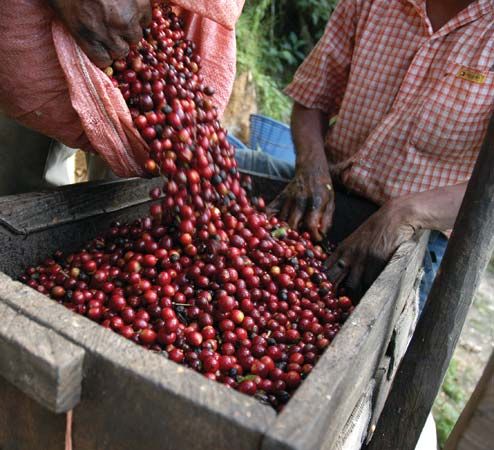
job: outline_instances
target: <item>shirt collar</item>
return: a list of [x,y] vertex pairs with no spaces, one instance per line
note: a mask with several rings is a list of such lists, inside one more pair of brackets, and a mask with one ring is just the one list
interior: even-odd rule
[[458,28],[483,17],[485,15],[490,13],[494,16],[494,0],[478,0],[471,4],[452,19],[439,30],[434,33],[426,11],[426,0],[402,0],[412,5],[413,5],[417,12],[421,17],[431,36],[438,37],[447,35]]

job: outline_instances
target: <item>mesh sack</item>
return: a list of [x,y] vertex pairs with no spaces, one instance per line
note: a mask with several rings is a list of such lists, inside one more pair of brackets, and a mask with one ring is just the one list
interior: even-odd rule
[[215,89],[215,103],[218,108],[220,117],[223,115],[232,91],[236,70],[236,41],[234,27],[241,13],[245,0],[212,0],[208,1],[186,0],[172,0],[177,7],[175,11],[184,18],[188,39],[193,40],[196,44],[203,61],[202,70],[206,83]]
[[[0,19],[0,111],[25,126],[55,139],[70,147],[97,152],[119,177],[144,176],[141,167],[148,154],[148,147],[133,125],[128,108],[120,92],[102,71],[95,66],[81,50],[71,35],[57,19],[45,0],[9,0],[4,2]],[[220,65],[215,62],[225,51],[227,62],[235,59],[235,42],[233,32],[230,28],[234,22],[224,20],[224,13],[217,18],[223,25],[181,9],[188,27],[189,38],[196,39],[202,57],[206,82],[217,90],[220,112],[225,108],[235,73],[234,63]],[[223,4],[222,0],[193,2],[202,12],[206,6]],[[207,68],[208,64],[213,64],[214,68]],[[216,8],[210,7],[210,13]]]
[[190,11],[200,16],[210,19],[215,22],[230,30],[234,30],[235,25],[241,13],[245,0],[211,0],[207,1],[187,0],[172,0],[173,3],[185,10]]
[[222,117],[230,97],[235,79],[236,69],[236,45],[235,32],[209,19],[193,13],[185,12],[183,15],[187,28],[187,38],[195,42],[202,59],[202,72],[206,84],[215,90],[214,102],[218,109],[219,117]]

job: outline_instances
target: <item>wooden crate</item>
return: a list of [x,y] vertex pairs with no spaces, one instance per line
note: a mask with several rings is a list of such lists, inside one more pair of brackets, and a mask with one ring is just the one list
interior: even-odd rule
[[[360,303],[313,371],[279,416],[269,407],[142,348],[81,316],[76,315],[28,287],[13,280],[26,265],[35,263],[58,248],[72,250],[107,227],[111,221],[137,218],[147,210],[147,192],[160,181],[129,180],[120,182],[80,185],[48,193],[28,194],[0,199],[0,380],[0,449],[56,450],[65,448],[65,412],[73,410],[73,445],[75,450],[234,449],[298,449],[341,449],[368,398],[372,399],[373,418],[369,426],[371,430],[381,410],[397,365],[402,357],[416,317],[415,301],[419,274],[427,239],[426,234],[402,246]],[[339,200],[334,237],[340,238],[352,231],[374,209],[356,199]],[[272,197],[282,186],[255,179],[256,188]],[[366,437],[367,430],[365,422],[359,435]]]

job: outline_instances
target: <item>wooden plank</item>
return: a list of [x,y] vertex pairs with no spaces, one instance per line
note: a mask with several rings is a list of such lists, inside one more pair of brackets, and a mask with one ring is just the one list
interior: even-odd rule
[[333,450],[345,450],[350,449],[355,450],[360,449],[362,441],[365,437],[372,414],[372,400],[376,386],[375,380],[371,380],[366,390],[359,400],[346,423],[338,436],[336,443],[333,444]]
[[285,449],[289,450],[332,449],[337,444],[339,435],[358,402],[372,381],[379,363],[388,346],[396,321],[403,309],[404,305],[415,282],[419,268],[422,263],[428,235],[426,234],[416,240],[403,245],[382,274],[370,289],[308,378],[288,404],[275,423],[269,430],[262,446],[263,450]]
[[[116,212],[136,206],[149,201],[148,191],[155,187],[161,187],[162,179],[127,179],[123,180],[100,182],[92,182],[62,187],[56,190],[35,192],[19,195],[0,197],[0,224],[10,231],[15,234],[25,235],[49,228],[100,215]],[[335,227],[339,232],[350,233],[377,209],[376,205],[352,194],[336,190],[336,200]],[[255,195],[263,195],[268,203],[287,185],[281,182],[275,182],[265,177],[253,177]]]
[[491,377],[485,388],[477,408],[474,413],[469,424],[468,428],[461,438],[458,445],[457,450],[487,450],[492,449],[494,442],[494,430],[492,426],[494,422],[494,377],[491,373]]
[[0,377],[0,450],[65,450],[66,414],[56,414],[48,410],[19,390],[2,377]]
[[[419,254],[425,247],[425,241],[403,247],[371,291],[335,341],[332,352],[328,352],[278,419],[272,410],[247,397],[241,395],[142,349],[82,317],[76,316],[29,289],[0,276],[0,300],[16,307],[38,322],[56,330],[71,341],[79,343],[87,352],[82,404],[76,409],[74,433],[76,448],[122,450],[142,447],[144,435],[147,449],[176,448],[177,442],[192,450],[202,448],[259,448],[263,436],[274,422],[281,423],[288,417],[287,427],[275,428],[271,438],[275,445],[268,448],[306,448],[301,439],[290,447],[290,433],[286,429],[294,428],[293,434],[298,433],[294,424],[300,424],[297,402],[313,406],[302,409],[309,419],[306,434],[314,433],[310,440],[320,444],[326,440],[326,448],[335,443],[353,409],[372,380],[377,364],[388,345],[394,323],[421,262]],[[66,220],[67,207],[57,207],[62,217],[55,226],[45,219],[45,228],[34,224],[34,228],[17,229],[28,233],[19,240],[20,235],[0,229],[0,245],[3,249],[0,269],[16,276],[22,267],[37,261],[57,248],[76,249],[80,243],[94,236],[116,218],[123,220],[142,215],[147,208],[145,202],[133,208],[119,209],[117,202],[113,213],[93,217],[80,215]],[[341,200],[334,228],[343,237],[354,229],[376,209],[374,205],[350,199],[344,194],[336,193]],[[30,209],[36,206],[36,196],[21,207]],[[359,369],[359,386],[353,384],[355,369]],[[324,409],[320,420],[311,410]],[[349,359],[341,361],[341,356],[349,351]],[[111,190],[119,186],[113,184],[104,188]],[[58,201],[67,202],[67,196],[61,196]],[[327,388],[329,395],[320,399]],[[148,186],[140,191],[147,194]],[[140,185],[150,182],[139,180]],[[1,290],[8,280],[7,289]],[[398,281],[405,272],[405,279]],[[87,197],[88,201],[96,194]]]
[[[1,250],[0,263],[0,271],[16,278],[27,266],[36,264],[53,254],[56,250],[61,248],[68,252],[75,251],[79,249],[83,243],[89,241],[108,229],[113,221],[131,221],[148,214],[149,203],[143,203],[130,209],[117,210],[114,212],[94,217],[93,216],[73,222],[64,222],[59,225],[34,231],[24,235],[15,234],[0,224],[0,246]],[[39,208],[34,203],[29,205],[31,211]]]
[[0,271],[16,278],[26,266],[34,264],[53,254],[55,250],[62,248],[68,252],[77,250],[81,244],[92,239],[109,228],[111,222],[134,220],[148,214],[149,197],[148,193],[151,188],[162,185],[162,181],[158,179],[151,180],[132,179],[107,182],[84,183],[44,192],[37,192],[0,198]]
[[494,442],[494,429],[492,425],[494,422],[494,353],[493,353],[474,392],[468,402],[446,443],[443,450],[486,450],[490,448]]
[[419,277],[416,281],[398,321],[395,326],[390,344],[386,353],[383,357],[376,372],[377,389],[374,395],[373,410],[367,438],[367,442],[369,442],[376,428],[378,420],[382,412],[391,388],[399,366],[406,352],[407,348],[416,326],[418,318],[418,296],[421,278]]
[[35,291],[0,274],[0,302],[9,305],[44,326],[50,328],[86,350],[83,383],[83,393],[81,403],[74,409],[74,447],[86,450],[134,450],[139,447],[148,450],[176,449],[177,445],[192,450],[209,448],[246,450],[259,447],[262,436],[276,418],[274,410],[249,397],[211,381],[191,370],[176,364],[161,356],[144,349],[91,321],[73,313]]
[[55,190],[43,192],[37,192],[0,198],[0,223],[16,234],[26,234],[63,224],[107,213],[116,212],[140,204],[149,200],[148,192],[151,188],[162,185],[162,179],[147,180],[135,179],[106,182],[93,182],[67,186]]
[[51,330],[41,326],[25,317],[6,305],[0,304],[0,360],[0,375],[42,406],[55,413],[68,412],[80,401],[84,350],[68,341]]
[[[162,186],[163,182],[161,178],[149,179],[134,178],[118,180],[91,182],[65,186],[55,190],[31,192],[24,194],[0,197],[0,224],[14,234],[25,235],[80,220],[96,217],[100,215],[118,212],[144,203],[149,202],[149,191],[153,188]],[[264,178],[255,178],[257,188],[261,189],[269,195],[280,191],[285,184],[277,184]]]
[[494,114],[492,115],[482,148],[466,192],[449,244],[416,331],[397,375],[386,406],[379,421],[375,435],[369,445],[369,450],[414,450],[440,387],[458,340],[475,292],[494,249]]

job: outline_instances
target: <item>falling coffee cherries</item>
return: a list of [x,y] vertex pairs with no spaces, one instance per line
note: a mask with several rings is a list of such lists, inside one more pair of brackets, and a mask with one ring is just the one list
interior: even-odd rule
[[314,366],[353,309],[350,299],[336,295],[322,268],[327,256],[321,247],[312,244],[307,233],[299,233],[265,214],[263,198],[249,198],[253,180],[241,177],[225,131],[221,128],[212,99],[213,90],[205,86],[201,70],[201,58],[197,55],[194,43],[186,39],[182,22],[165,3],[158,2],[153,5],[153,20],[140,43],[133,47],[125,60],[118,60],[106,71],[127,102],[135,126],[149,147],[149,158],[143,165],[149,176],[162,176],[163,188],[150,190],[150,215],[129,224],[117,223],[78,252],[66,255],[59,251],[36,267],[28,268],[20,280],[72,310],[173,361],[191,368],[280,410]]

